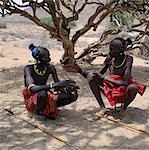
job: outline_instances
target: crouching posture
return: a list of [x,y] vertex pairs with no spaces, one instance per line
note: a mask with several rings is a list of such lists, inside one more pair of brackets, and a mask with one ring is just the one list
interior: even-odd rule
[[[50,60],[50,55],[48,49],[39,46],[37,47],[32,44],[28,48],[32,51],[32,55],[34,59],[35,58],[36,62],[35,64],[27,65],[24,68],[24,81],[25,87],[23,91],[24,100],[27,111],[28,109],[28,114],[31,118],[33,113],[33,112],[37,114],[43,115],[49,118],[54,119],[58,116],[58,112],[57,107],[63,106],[71,103],[77,100],[78,96],[77,92],[78,86],[77,87],[75,81],[69,80],[59,81],[56,70],[54,66],[55,65],[50,64],[51,58]],[[54,82],[50,84],[47,84],[47,82],[49,75],[52,75]],[[56,90],[58,92],[52,92]]]
[[[110,51],[104,62],[102,66],[99,70],[89,71],[84,70],[77,65],[76,65],[72,67],[73,71],[77,71],[78,72],[82,75],[88,80],[90,87],[98,102],[101,108],[101,114],[105,114],[106,113],[106,109],[103,101],[101,96],[101,92],[107,97],[111,106],[115,106],[118,103],[122,103],[122,105],[121,110],[124,112],[128,106],[135,98],[137,93],[141,94],[142,96],[144,92],[146,87],[144,85],[137,82],[132,79],[131,73],[133,61],[133,57],[125,54],[124,51],[127,46],[131,43],[130,39],[125,40],[122,38],[115,38],[110,42],[110,46],[109,47]],[[108,75],[104,77],[103,74],[108,70],[109,70],[109,74]]]

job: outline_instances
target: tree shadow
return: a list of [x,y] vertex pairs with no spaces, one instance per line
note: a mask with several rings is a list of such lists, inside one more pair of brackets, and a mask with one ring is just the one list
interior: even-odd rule
[[[38,149],[52,149],[61,150],[59,149],[69,150],[74,148],[90,150],[92,149],[94,150],[105,149],[109,150],[122,149],[148,149],[148,136],[130,131],[126,130],[115,124],[110,123],[100,120],[91,122],[86,119],[87,117],[94,116],[95,112],[99,109],[99,107],[92,93],[91,92],[87,82],[83,77],[78,74],[66,72],[62,69],[60,65],[56,65],[60,79],[73,79],[80,86],[79,97],[77,101],[67,106],[60,108],[60,117],[56,120],[51,120],[47,119],[43,121],[36,120],[32,119],[27,119],[33,123],[39,124],[45,127],[47,130],[60,137],[64,137],[68,143],[72,144],[72,146],[69,146],[64,143],[57,140],[49,136],[28,124],[7,114],[3,109],[8,107],[12,109],[16,114],[26,119],[25,109],[21,92],[23,88],[23,72],[22,67],[14,68],[10,69],[0,72],[0,78],[2,82],[1,87],[1,93],[0,97],[3,101],[0,106],[0,145],[0,149]],[[144,130],[148,130],[148,113],[149,107],[141,108],[143,103],[140,103],[140,107],[128,107],[127,112],[127,117],[121,120],[124,123],[132,124],[138,126],[143,126]],[[134,69],[135,79],[140,81],[143,83],[147,83],[148,79],[148,72],[143,72],[149,68],[147,67],[139,67]],[[146,75],[147,78],[143,77]]]
[[133,123],[142,124],[148,123],[148,117],[149,113],[148,109],[144,109],[133,107],[128,107],[126,111],[121,113],[121,106],[119,109],[118,107],[115,111],[114,107],[112,110],[112,108],[108,108],[107,112],[107,116],[111,116],[114,118],[112,119],[117,119],[121,121],[122,122],[127,123],[131,123],[129,124]]
[[[34,120],[29,122],[43,126],[49,131],[58,137],[66,137],[66,141],[72,146],[68,146],[64,143],[56,140],[42,132],[39,131],[30,125],[23,122],[23,121],[12,118],[12,116],[8,116],[4,111],[2,114],[1,123],[8,122],[6,126],[0,128],[1,138],[1,142],[5,148],[18,149],[16,148],[27,149],[49,149],[48,145],[52,144],[51,149],[73,149],[77,148],[81,150],[84,148],[88,150],[95,149],[131,149],[135,148],[133,147],[136,143],[135,149],[139,149],[142,147],[139,143],[142,138],[147,139],[141,134],[136,135],[130,140],[126,135],[122,133],[118,136],[112,132],[119,129],[119,126],[99,120],[94,122],[90,122],[85,119],[86,117],[87,110],[75,110],[73,106],[61,110],[61,115],[59,119],[55,120],[51,120],[47,119],[48,120],[42,121]],[[98,144],[98,139],[103,140],[103,144]],[[148,144],[142,146],[144,147],[142,148],[147,149]],[[106,144],[109,138],[110,143]],[[107,139],[105,143],[104,138]],[[58,145],[56,147],[53,143]],[[122,132],[126,132],[125,130]],[[12,137],[14,140],[13,142]]]

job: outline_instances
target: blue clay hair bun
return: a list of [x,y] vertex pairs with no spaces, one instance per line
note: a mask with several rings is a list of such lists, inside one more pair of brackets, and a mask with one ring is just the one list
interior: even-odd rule
[[33,58],[38,59],[39,57],[40,50],[39,52],[38,47],[36,47],[32,42],[29,46],[29,48],[32,52],[32,54]]
[[32,42],[29,46],[29,49],[32,51],[35,47],[33,43]]

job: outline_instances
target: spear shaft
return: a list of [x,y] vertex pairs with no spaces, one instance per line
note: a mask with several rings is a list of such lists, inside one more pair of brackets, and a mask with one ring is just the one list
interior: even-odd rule
[[72,144],[69,143],[65,140],[55,135],[49,131],[45,130],[47,129],[39,125],[35,124],[32,123],[14,114],[14,112],[8,109],[3,109],[6,111],[17,119],[21,120],[27,123],[28,124],[29,124],[34,127],[40,130],[50,136],[56,139],[61,142],[62,142],[71,147],[75,150],[77,149],[75,148],[73,148]]

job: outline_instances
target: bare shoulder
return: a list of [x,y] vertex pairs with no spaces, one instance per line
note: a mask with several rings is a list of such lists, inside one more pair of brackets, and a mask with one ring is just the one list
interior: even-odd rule
[[33,69],[33,64],[29,65],[26,65],[24,68],[24,75],[31,74],[31,73]]
[[110,57],[109,53],[105,59],[104,64],[108,64],[106,65],[111,64],[111,59],[112,61],[111,55]]
[[32,68],[33,66],[33,64],[29,65],[24,66],[24,70],[27,70]]
[[56,69],[54,65],[53,64],[49,64],[47,68],[51,73],[56,71]]
[[47,69],[51,70],[55,68],[56,67],[52,64],[48,64]]

